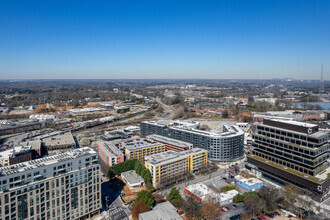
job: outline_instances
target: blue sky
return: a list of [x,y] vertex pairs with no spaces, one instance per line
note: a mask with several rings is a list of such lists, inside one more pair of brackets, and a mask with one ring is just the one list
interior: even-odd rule
[[167,0],[140,1],[116,0],[100,1],[96,0],[86,1],[79,0],[29,1],[5,1],[0,1],[0,79],[80,79],[145,78],[214,78],[218,79],[261,78],[282,78],[289,77],[301,79],[319,79],[321,66],[323,63],[325,79],[330,79],[330,0],[265,0],[261,1],[245,0],[212,1],[202,0],[177,1]]

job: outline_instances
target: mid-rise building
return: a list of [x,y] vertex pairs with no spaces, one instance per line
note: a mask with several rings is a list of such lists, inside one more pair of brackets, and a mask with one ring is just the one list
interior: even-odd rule
[[0,165],[2,166],[6,166],[16,164],[18,163],[27,161],[32,160],[33,152],[32,147],[28,146],[18,146],[11,149],[4,151],[0,152]]
[[145,137],[149,135],[155,134],[178,140],[191,143],[195,147],[202,148],[208,151],[209,160],[212,160],[222,162],[228,162],[243,158],[244,154],[244,132],[236,126],[223,125],[222,131],[218,130],[205,131],[199,130],[199,122],[173,121],[145,121],[140,123],[140,133],[141,137]]
[[0,168],[0,218],[6,220],[23,219],[36,220],[40,219],[65,220],[87,219],[96,214],[98,214],[101,208],[101,184],[100,167],[97,160],[97,153],[93,150],[89,148],[80,148],[59,155],[47,157]]
[[127,159],[138,159],[143,165],[146,156],[147,156],[163,152],[165,151],[165,146],[164,144],[151,141],[144,139],[135,139],[125,143],[125,155]]
[[178,180],[186,178],[192,173],[196,173],[198,172],[207,165],[207,156],[208,152],[206,150],[199,148],[194,148],[189,150],[179,152],[171,150],[164,152],[145,157],[145,167],[150,170],[152,178],[152,182],[155,187],[158,187],[162,185],[166,185]]
[[188,150],[192,148],[193,146],[193,144],[186,142],[174,139],[159,135],[154,134],[146,137],[147,140],[149,140],[165,144],[165,149],[166,151],[169,150],[179,151]]
[[124,154],[111,142],[99,142],[97,143],[98,149],[98,155],[99,161],[102,167],[102,168],[105,172],[112,166],[119,163],[124,162]]
[[253,150],[253,154],[247,157],[248,165],[254,169],[258,173],[260,172],[264,175],[275,179],[283,183],[293,184],[297,186],[312,192],[323,198],[329,196],[330,178],[329,179],[330,168],[329,164],[330,152],[330,147],[329,143],[330,137],[329,132],[320,131],[317,125],[288,120],[268,119],[263,119],[263,123],[255,123],[252,127],[253,142],[252,146]]

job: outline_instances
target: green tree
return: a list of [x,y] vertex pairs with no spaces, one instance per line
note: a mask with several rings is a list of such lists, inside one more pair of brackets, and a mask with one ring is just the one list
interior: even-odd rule
[[151,192],[150,192],[146,190],[143,190],[139,192],[135,201],[135,205],[136,204],[141,201],[141,202],[145,203],[148,207],[149,208],[151,208],[154,203],[154,197]]
[[173,204],[179,206],[180,206],[183,200],[183,199],[180,194],[179,190],[175,187],[172,187],[168,197],[168,201],[169,201]]

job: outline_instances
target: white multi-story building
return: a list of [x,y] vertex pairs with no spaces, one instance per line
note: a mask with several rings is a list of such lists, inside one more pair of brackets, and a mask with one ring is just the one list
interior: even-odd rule
[[99,212],[101,208],[101,184],[100,167],[97,161],[97,153],[93,150],[89,148],[80,148],[59,155],[47,157],[0,168],[0,219],[7,220],[17,220],[30,219],[28,220],[48,219],[57,220],[86,219]]

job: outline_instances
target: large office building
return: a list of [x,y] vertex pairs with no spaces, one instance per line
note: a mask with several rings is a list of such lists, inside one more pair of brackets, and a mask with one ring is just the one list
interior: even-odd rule
[[124,155],[121,151],[114,143],[110,142],[103,142],[99,141],[101,142],[97,142],[98,150],[98,155],[99,161],[102,167],[102,168],[105,172],[112,166],[119,163],[124,162]]
[[189,174],[199,172],[201,168],[207,164],[207,151],[203,149],[199,148],[194,148],[189,150],[179,152],[171,150],[165,152],[152,155],[145,157],[145,167],[149,169],[151,173],[152,178],[152,182],[155,187],[158,187],[162,184],[169,184],[177,180],[182,179],[188,177]]
[[253,142],[252,146],[253,150],[253,154],[247,157],[248,165],[253,168],[256,172],[260,172],[264,175],[271,177],[285,184],[293,184],[309,191],[313,192],[322,198],[329,196],[330,179],[328,175],[330,172],[329,159],[330,157],[329,132],[319,131],[319,127],[313,124],[309,124],[288,120],[268,119],[264,119],[262,123],[256,123],[252,126]]
[[59,220],[87,219],[96,214],[98,214],[101,208],[101,184],[100,167],[97,160],[97,153],[93,150],[89,148],[80,148],[59,155],[47,157],[0,168],[0,219],[7,220],[21,220],[25,219],[32,220],[46,219]]
[[146,156],[147,156],[163,152],[165,151],[165,146],[164,144],[144,139],[135,139],[130,141],[126,142],[124,147],[125,149],[125,153],[126,159],[138,159],[143,165]]
[[244,154],[244,132],[236,126],[223,125],[222,131],[218,130],[205,131],[199,130],[199,123],[190,121],[176,121],[166,120],[164,121],[145,121],[140,123],[140,131],[141,137],[145,137],[149,135],[155,134],[178,140],[191,143],[195,147],[202,148],[208,151],[209,160],[217,161],[222,162],[228,162],[243,158]]

